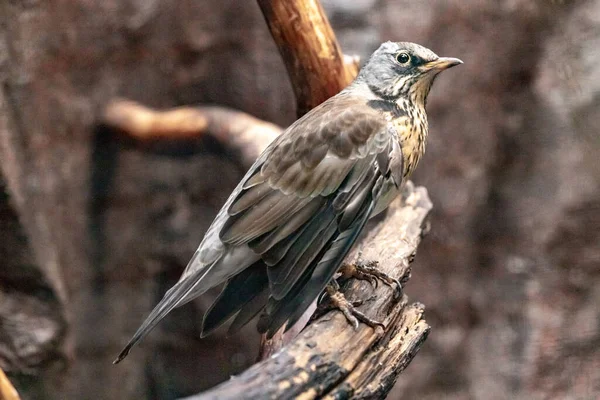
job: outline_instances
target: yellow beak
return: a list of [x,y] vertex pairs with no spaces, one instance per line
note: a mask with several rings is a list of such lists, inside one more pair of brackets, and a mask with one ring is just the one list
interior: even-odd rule
[[453,67],[457,65],[463,64],[463,61],[457,58],[447,57],[441,57],[437,59],[424,64],[421,68],[425,71],[435,70],[439,72],[440,71]]

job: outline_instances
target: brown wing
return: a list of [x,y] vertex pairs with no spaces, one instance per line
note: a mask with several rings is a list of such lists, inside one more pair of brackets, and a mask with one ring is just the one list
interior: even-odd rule
[[[381,178],[388,173],[391,138],[387,122],[381,114],[352,98],[341,95],[327,101],[296,122],[274,142],[254,166],[228,210],[229,217],[220,233],[221,240],[231,246],[249,245],[262,259],[251,267],[251,280],[242,277],[232,278],[205,318],[203,332],[210,332],[239,310],[234,326],[240,326],[264,307],[264,294],[269,296],[266,316],[259,326],[260,330],[272,333],[300,311],[297,306],[308,307],[331,278],[367,220],[376,200],[372,192],[381,186]],[[252,290],[247,289],[248,282],[256,283]]]
[[228,212],[230,216],[219,236],[224,243],[235,245],[246,243],[280,227],[279,237],[293,231],[318,210],[324,199],[339,189],[344,182],[344,190],[350,190],[372,165],[376,155],[383,152],[389,144],[389,135],[387,131],[387,121],[377,112],[352,98],[336,97],[324,103],[299,120],[271,144],[263,161],[254,166],[254,173],[244,182],[242,190],[230,206]]

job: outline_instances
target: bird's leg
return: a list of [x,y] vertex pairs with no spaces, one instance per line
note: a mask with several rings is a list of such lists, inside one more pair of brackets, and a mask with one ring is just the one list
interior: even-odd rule
[[326,292],[329,298],[329,309],[337,309],[341,311],[348,321],[349,323],[353,325],[354,329],[357,329],[359,325],[359,321],[364,323],[374,329],[378,326],[385,328],[385,325],[366,316],[366,315],[355,308],[360,305],[363,301],[351,302],[346,299],[343,293],[339,291],[339,285],[334,278],[326,287]]
[[375,287],[377,287],[378,280],[395,289],[395,298],[399,298],[402,293],[402,287],[398,279],[392,277],[377,268],[378,262],[376,261],[363,261],[359,255],[358,260],[352,263],[343,264],[340,269],[341,277],[348,279],[351,278],[355,278],[361,280],[367,280]]

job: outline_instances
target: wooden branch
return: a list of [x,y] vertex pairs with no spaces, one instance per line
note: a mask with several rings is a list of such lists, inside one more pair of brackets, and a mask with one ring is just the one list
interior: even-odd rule
[[340,91],[354,79],[358,71],[356,62],[345,63],[343,54],[321,5],[318,0],[258,0],[259,5],[286,66],[296,96],[298,117]]
[[154,110],[129,100],[117,99],[108,104],[103,114],[102,123],[138,140],[177,140],[198,138],[206,134],[210,134],[226,147],[236,152],[240,156],[242,164],[249,167],[274,138],[281,132],[281,128],[273,124],[260,120],[242,112],[220,107],[184,107],[163,111]]
[[18,393],[7,377],[4,373],[0,367],[0,400],[20,400]]
[[[363,305],[359,309],[371,318],[385,322],[385,330],[379,328],[375,330],[362,323],[356,331],[339,311],[333,311],[319,317],[289,344],[275,355],[258,363],[240,375],[206,392],[187,398],[187,400],[276,398],[286,399],[293,398],[311,399],[318,398],[368,398],[383,399],[391,389],[399,373],[410,363],[429,332],[429,327],[423,319],[423,307],[419,304],[409,304],[405,295],[399,301],[394,298],[394,290],[382,284],[375,288],[366,282],[351,280],[345,293],[350,300],[363,300]],[[415,188],[409,181],[401,199],[394,202],[385,218],[370,230],[348,259],[357,258],[360,251],[364,260],[379,260],[379,267],[405,284],[410,277],[410,265],[425,229],[427,216],[432,206],[425,189],[421,187]]]

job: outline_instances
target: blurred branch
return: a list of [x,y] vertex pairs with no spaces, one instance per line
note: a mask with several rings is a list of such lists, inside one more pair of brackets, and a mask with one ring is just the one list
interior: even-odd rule
[[0,367],[0,400],[21,400],[16,390],[11,383],[4,373]]
[[183,107],[165,111],[154,110],[132,101],[121,99],[117,99],[107,105],[102,118],[104,124],[138,140],[186,139],[197,138],[207,134],[215,138],[223,145],[239,154],[244,165],[249,167],[274,138],[281,132],[281,128],[273,124],[260,120],[242,112],[220,107]]
[[[412,360],[427,336],[430,328],[423,319],[423,306],[419,304],[409,304],[406,295],[398,302],[392,289],[384,284],[374,288],[368,282],[352,280],[347,283],[346,297],[352,300],[362,300],[361,311],[371,318],[385,322],[386,329],[373,329],[362,323],[356,331],[340,312],[330,312],[317,318],[297,337],[277,354],[258,363],[240,375],[208,391],[188,398],[188,400],[277,398],[362,398],[383,399],[391,389],[398,375]],[[409,182],[403,194],[403,199],[396,200],[389,209],[387,216],[371,229],[348,259],[357,259],[359,252],[365,260],[380,260],[379,268],[397,278],[404,284],[410,277],[410,263],[413,258],[426,226],[426,218],[432,206],[425,188],[416,188]]]
[[296,96],[298,117],[302,115],[345,88],[355,77],[358,72],[358,66],[356,60],[345,63],[343,54],[321,5],[318,0],[257,0],[285,64]]

